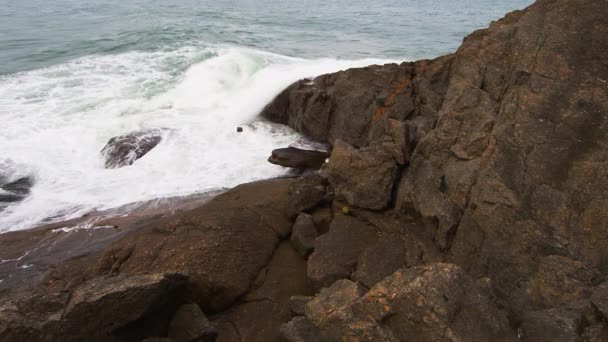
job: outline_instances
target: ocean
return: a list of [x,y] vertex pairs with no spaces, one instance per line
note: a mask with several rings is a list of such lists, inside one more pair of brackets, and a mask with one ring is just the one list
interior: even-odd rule
[[[0,9],[0,178],[10,181],[30,175],[36,181],[28,198],[0,210],[0,232],[29,228],[42,223],[72,218],[94,210],[103,210],[134,202],[213,191],[246,182],[285,175],[289,171],[266,161],[272,149],[295,144],[306,146],[313,143],[288,128],[263,121],[256,114],[281,90],[296,80],[358,66],[432,58],[456,50],[464,36],[515,9],[523,9],[531,0],[477,0],[327,1],[245,0],[238,1],[176,0],[21,0],[4,2]],[[166,133],[160,144],[133,165],[117,169],[105,169],[100,151],[110,138],[130,131],[163,128]],[[236,126],[244,126],[244,133],[236,133]]]

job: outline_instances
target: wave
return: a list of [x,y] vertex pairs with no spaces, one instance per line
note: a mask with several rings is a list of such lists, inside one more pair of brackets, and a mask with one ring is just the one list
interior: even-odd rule
[[[88,56],[47,68],[0,77],[0,159],[0,165],[19,165],[19,172],[10,169],[10,177],[34,175],[35,183],[30,196],[0,212],[0,232],[28,228],[49,219],[58,220],[73,218],[94,210],[102,210],[161,197],[178,196],[208,191],[250,181],[285,175],[285,169],[265,162],[272,149],[286,146],[303,138],[288,128],[259,120],[256,115],[277,93],[296,80],[352,67],[389,62],[385,60],[368,59],[353,61],[326,59],[309,60],[284,56],[245,48],[216,46],[212,47],[184,47],[167,51],[141,52],[133,51],[119,54]],[[111,137],[129,132],[162,127],[169,132],[162,143],[132,165],[118,169],[105,169],[99,152]],[[236,133],[235,126],[245,126],[244,133]]]

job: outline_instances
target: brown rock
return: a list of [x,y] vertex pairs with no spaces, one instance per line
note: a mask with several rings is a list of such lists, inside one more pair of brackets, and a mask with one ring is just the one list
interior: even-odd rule
[[351,205],[368,209],[379,210],[385,208],[391,199],[391,194],[397,170],[397,165],[392,155],[379,148],[367,148],[358,150],[338,139],[333,149],[330,160],[323,172],[327,174],[330,183],[334,189],[337,196],[344,199]]
[[290,213],[294,218],[301,212],[311,210],[321,203],[325,198],[327,181],[318,175],[311,175],[295,179],[289,187],[288,206]]
[[291,342],[304,342],[321,341],[321,337],[318,328],[313,324],[305,317],[299,316],[294,318],[287,323],[282,325],[280,329],[281,335],[286,341]]
[[357,340],[362,341],[447,341],[513,341],[517,340],[504,314],[495,307],[488,297],[462,269],[452,264],[433,264],[425,266],[400,270],[377,284],[365,294],[354,283],[344,280],[323,291],[306,306],[306,315],[320,330],[323,337],[329,341]]
[[604,320],[608,321],[608,282],[604,282],[594,288],[593,288],[591,296],[591,302],[593,306],[596,310],[601,316]]
[[289,242],[285,241],[280,244],[269,263],[259,274],[251,289],[242,299],[227,312],[219,317],[215,322],[219,328],[218,342],[231,342],[235,340],[250,341],[279,341],[281,325],[291,319],[292,314],[288,304],[293,296],[304,296],[309,295],[311,291],[309,288],[306,276],[306,263],[289,244]]
[[170,339],[176,342],[189,342],[193,341],[202,342],[211,342],[215,341],[217,334],[216,328],[212,326],[207,318],[197,304],[192,303],[190,304],[185,304],[180,306],[174,316],[170,324],[168,334]]
[[289,300],[289,301],[288,305],[291,311],[294,315],[304,315],[305,311],[304,312],[305,306],[313,297],[307,296],[292,296]]
[[374,228],[352,217],[343,215],[339,215],[334,218],[329,232],[317,238],[315,242],[315,249],[308,259],[307,271],[308,277],[314,289],[319,289],[330,285],[340,279],[348,278],[355,270],[357,259],[363,250],[369,245],[374,243],[377,238]]
[[105,164],[106,168],[117,168],[133,164],[136,160],[141,158],[160,143],[163,137],[163,130],[159,129],[138,131],[114,137],[110,139],[101,151],[102,156],[105,158]]
[[368,247],[359,255],[354,279],[369,288],[390,275],[405,265],[406,253],[403,241],[397,236],[384,236],[379,239],[377,243]]
[[293,147],[287,147],[289,148],[274,149],[268,160],[270,163],[286,167],[304,169],[310,168],[311,169],[319,169],[324,164],[326,159],[329,157],[328,153],[322,151],[306,150]]
[[290,240],[291,244],[301,256],[307,257],[314,249],[315,244],[315,240],[317,236],[317,232],[312,220],[312,216],[304,213],[300,213],[297,218],[292,229],[292,232]]
[[573,342],[582,341],[581,337],[578,333],[581,329],[581,317],[579,313],[565,309],[550,309],[541,311],[529,312],[524,315],[524,321],[521,327],[523,341],[538,342]]

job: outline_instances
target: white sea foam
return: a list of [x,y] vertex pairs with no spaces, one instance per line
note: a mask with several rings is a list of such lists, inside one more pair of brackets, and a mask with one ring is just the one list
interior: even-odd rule
[[[296,133],[284,127],[257,120],[256,115],[275,95],[295,80],[351,67],[387,62],[380,60],[340,61],[331,59],[309,60],[293,58],[242,48],[198,48],[188,47],[171,51],[147,52],[130,52],[116,55],[90,56],[49,68],[0,77],[0,162],[11,178],[33,174],[36,180],[30,197],[0,213],[0,232],[28,228],[48,218],[63,219],[75,217],[94,209],[101,210],[160,197],[183,195],[231,186],[248,181],[279,176],[286,170],[265,161],[272,149],[285,146],[302,139]],[[106,170],[99,152],[111,137],[132,131],[153,128],[167,128],[167,134],[159,145],[131,166]],[[244,126],[244,133],[236,133],[236,126]]]

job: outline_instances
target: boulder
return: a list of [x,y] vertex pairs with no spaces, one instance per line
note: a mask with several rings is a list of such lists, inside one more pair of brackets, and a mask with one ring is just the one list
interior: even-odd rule
[[[42,293],[6,302],[0,306],[0,339],[4,341],[16,341],[22,339],[49,341],[60,339],[81,340],[105,340],[121,336],[121,330],[129,327],[135,331],[140,331],[140,325],[148,326],[150,318],[157,325],[148,327],[143,334],[162,333],[163,325],[157,323],[163,321],[165,312],[171,312],[185,289],[187,277],[179,274],[149,274],[147,275],[121,275],[109,277],[102,277],[84,283],[72,291]],[[131,335],[132,339],[143,335]]]
[[378,210],[386,208],[392,197],[392,191],[398,168],[393,156],[380,148],[366,148],[358,150],[344,142],[337,140],[331,155],[330,160],[323,172],[327,175],[329,182],[332,186],[338,198],[343,198],[351,205],[367,209]]
[[101,153],[105,160],[105,168],[118,168],[131,165],[146,154],[160,143],[163,138],[164,131],[160,129],[151,129],[153,130],[138,131],[114,137],[110,139],[101,151]]
[[169,326],[169,330],[168,335],[170,339],[176,342],[189,342],[193,341],[202,342],[211,342],[215,341],[217,334],[216,328],[212,326],[207,318],[198,305],[194,303],[186,304],[180,306],[174,316]]
[[308,296],[292,296],[289,300],[288,305],[291,312],[295,315],[304,315],[305,311],[305,305],[314,297]]
[[289,187],[288,206],[291,216],[295,218],[301,211],[308,211],[314,208],[325,200],[326,196],[326,192],[327,180],[317,175],[311,175],[309,176],[301,177],[294,180],[294,181]]
[[390,236],[383,236],[374,244],[369,246],[359,255],[357,263],[357,268],[354,275],[354,279],[369,288],[385,278],[389,276],[399,269],[404,267],[406,263],[406,256],[405,243],[397,236],[394,235]]
[[608,281],[603,283],[593,288],[590,300],[592,305],[602,318],[603,320],[608,321]]
[[289,302],[293,296],[305,296],[310,294],[306,276],[306,261],[290,246],[288,241],[283,241],[279,246],[267,266],[260,271],[249,292],[235,305],[229,311],[224,313],[213,322],[218,326],[218,342],[247,341],[278,341],[280,337],[280,328],[282,324],[289,321],[293,316],[289,306]]
[[315,240],[317,236],[317,232],[312,219],[311,215],[304,213],[300,213],[297,218],[292,230],[290,241],[292,245],[300,255],[307,257],[314,249],[315,244]]
[[281,335],[285,341],[290,342],[306,342],[321,341],[321,337],[318,328],[313,324],[305,317],[301,316],[297,316],[287,323],[282,325],[280,329]]
[[511,329],[504,313],[497,309],[488,297],[462,269],[452,264],[432,264],[408,269],[402,269],[378,283],[366,293],[361,286],[347,280],[343,280],[324,290],[306,305],[306,317],[318,327],[323,338],[328,341],[339,341],[348,340],[371,341],[379,340],[386,341],[516,341],[517,337]]
[[[138,230],[107,246],[104,250],[89,257],[86,261],[63,262],[45,280],[45,285],[52,288],[63,289],[82,278],[91,278],[107,274],[139,274],[153,272],[158,273],[178,270],[189,275],[189,289],[193,300],[206,312],[212,313],[225,309],[249,290],[257,275],[270,261],[281,238],[290,234],[292,224],[288,217],[287,203],[288,191],[292,179],[277,179],[244,184],[219,195],[197,208],[164,218],[152,218],[142,223]],[[67,278],[71,281],[65,282],[55,280]]]
[[21,201],[29,195],[31,189],[34,184],[34,181],[32,177],[23,177],[11,182],[3,183],[2,179],[0,179],[0,210],[3,206],[3,202],[4,204]]
[[340,279],[344,279],[349,278],[356,268],[357,260],[359,256],[367,246],[371,245],[377,240],[377,234],[374,228],[355,218],[343,215],[337,215],[332,222],[329,232],[321,236],[316,239],[314,252],[310,256],[308,260],[307,271],[308,277],[314,289],[319,289],[330,285]]
[[546,310],[527,312],[524,316],[524,320],[521,326],[522,341],[537,342],[576,342],[583,341],[579,333],[582,329],[582,318],[580,313],[563,308],[555,308]]
[[286,167],[302,169],[319,169],[325,162],[329,155],[324,151],[306,150],[293,147],[287,147],[289,148],[274,149],[268,160],[270,163]]

